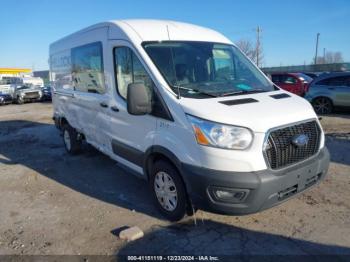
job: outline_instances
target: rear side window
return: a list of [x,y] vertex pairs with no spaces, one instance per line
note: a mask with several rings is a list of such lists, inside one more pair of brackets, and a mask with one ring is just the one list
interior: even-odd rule
[[126,47],[117,47],[114,49],[115,65],[116,74],[117,82],[117,87],[119,95],[125,99],[126,99],[128,85],[132,83],[143,83],[148,89],[151,95],[153,92],[153,82],[149,76],[147,72],[140,61],[130,48]]
[[102,94],[106,91],[105,89],[103,73],[103,57],[102,46],[101,42],[93,43],[78,47],[72,49],[72,77],[74,89],[78,91],[87,92],[98,93]]
[[61,89],[70,90],[73,88],[72,85],[72,77],[71,72],[72,74],[71,61],[71,51],[69,48],[68,50],[62,51],[58,53],[52,54],[50,58],[50,69],[51,79],[53,83],[53,86],[57,89]]
[[348,76],[340,76],[338,77],[333,77],[325,79],[322,80],[317,83],[317,85],[337,86],[349,86],[350,84],[350,77]]
[[282,77],[281,75],[281,82],[285,84],[295,84],[297,81],[295,77],[287,75],[283,75]]

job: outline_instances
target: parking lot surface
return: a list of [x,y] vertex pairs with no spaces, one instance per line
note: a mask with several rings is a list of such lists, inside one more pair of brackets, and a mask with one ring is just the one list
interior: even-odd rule
[[[224,216],[198,211],[195,216],[189,217],[180,222],[171,223],[162,219],[152,203],[147,183],[133,176],[118,166],[114,161],[88,146],[81,155],[71,156],[66,153],[59,131],[54,127],[52,119],[52,106],[48,103],[35,103],[20,105],[11,105],[0,107],[0,254],[82,254],[86,255],[105,254],[198,254],[218,255],[243,254],[350,254],[350,115],[342,114],[323,117],[321,121],[327,135],[326,142],[331,154],[331,163],[328,177],[319,185],[291,200],[281,205],[257,214],[245,216]],[[119,231],[126,226],[139,226],[144,232],[146,236],[133,242],[124,242],[117,237]]]

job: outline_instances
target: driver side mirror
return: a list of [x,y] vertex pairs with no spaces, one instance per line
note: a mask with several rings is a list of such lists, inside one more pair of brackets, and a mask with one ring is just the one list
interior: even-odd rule
[[127,94],[127,110],[129,114],[134,115],[144,115],[152,112],[152,105],[151,98],[146,86],[142,83],[132,83],[128,85]]

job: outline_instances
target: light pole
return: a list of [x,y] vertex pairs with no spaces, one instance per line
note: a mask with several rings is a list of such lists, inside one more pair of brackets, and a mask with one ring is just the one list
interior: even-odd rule
[[316,49],[314,63],[316,66],[317,62],[318,48],[319,39],[320,33],[317,33],[316,44]]
[[256,30],[257,34],[256,52],[256,63],[259,68],[260,58],[260,37],[261,29],[259,25]]

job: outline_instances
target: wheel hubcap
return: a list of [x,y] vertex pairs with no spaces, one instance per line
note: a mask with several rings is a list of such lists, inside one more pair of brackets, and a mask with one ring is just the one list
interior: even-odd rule
[[64,139],[65,145],[68,151],[71,149],[71,142],[69,133],[66,129],[64,132]]
[[324,98],[320,98],[316,100],[314,104],[315,111],[318,113],[325,114],[330,112],[331,103],[326,99]]
[[166,172],[160,171],[155,176],[154,184],[154,188],[158,201],[165,210],[169,211],[173,211],[176,209],[177,205],[178,198],[177,191],[175,184],[173,180]]

